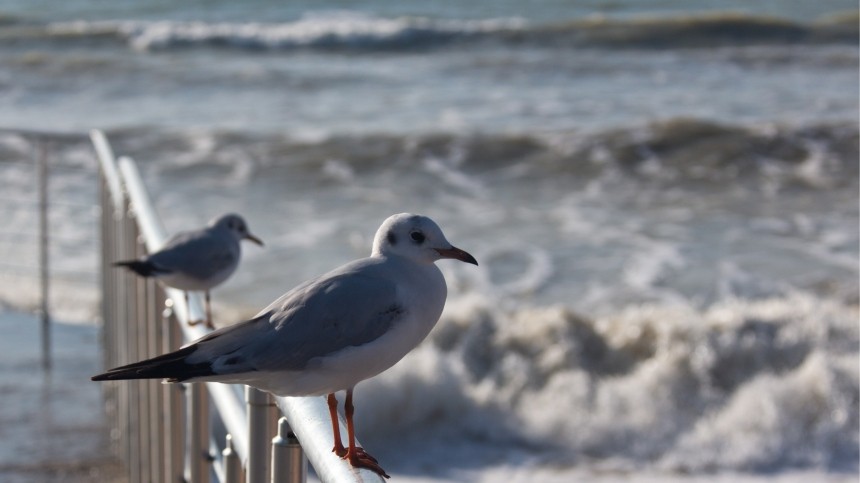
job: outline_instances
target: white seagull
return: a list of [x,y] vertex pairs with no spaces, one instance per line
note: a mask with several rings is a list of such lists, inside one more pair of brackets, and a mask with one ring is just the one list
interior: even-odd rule
[[[387,478],[377,460],[355,445],[352,396],[355,385],[390,368],[423,340],[439,320],[446,300],[447,288],[443,275],[434,262],[445,257],[477,265],[474,257],[449,243],[436,223],[428,217],[404,213],[391,216],[385,220],[375,235],[371,256],[351,262],[317,278],[304,282],[277,299],[252,319],[219,329],[172,353],[113,369],[91,378],[95,381],[162,378],[170,382],[195,382],[210,381],[245,384],[281,396],[327,396],[334,436],[333,452],[349,461],[352,466],[367,468]],[[345,411],[348,433],[348,449],[340,440],[335,392],[346,389]]]
[[[240,241],[246,239],[262,246],[263,241],[251,234],[243,218],[236,214],[225,214],[210,221],[206,227],[197,230],[181,232],[169,239],[161,249],[140,259],[115,262],[114,266],[124,266],[142,277],[153,277],[167,286],[185,291],[186,304],[188,300],[188,291],[204,291],[206,306],[206,326],[213,329],[210,302],[210,290],[230,277],[237,268],[241,255]],[[195,325],[202,321],[195,321],[190,324]]]

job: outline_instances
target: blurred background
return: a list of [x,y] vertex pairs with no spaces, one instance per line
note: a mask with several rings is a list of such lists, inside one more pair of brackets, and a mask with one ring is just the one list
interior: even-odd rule
[[[0,405],[0,480],[26,481],[52,458],[96,460],[38,475],[106,480],[112,471],[91,454],[101,448],[98,387],[85,379],[100,367],[97,340],[97,172],[87,130],[105,129],[117,154],[135,157],[169,232],[196,227],[227,211],[240,212],[267,247],[246,246],[238,273],[214,292],[217,324],[246,318],[301,281],[368,253],[375,229],[391,213],[409,211],[432,216],[453,243],[477,256],[480,268],[440,261],[449,285],[448,306],[430,338],[392,370],[357,387],[357,435],[398,481],[668,481],[856,481],[860,458],[860,328],[858,324],[858,17],[856,1],[677,0],[415,1],[66,1],[7,0],[0,5],[0,209],[0,319],[5,335],[0,393],[24,402]],[[39,387],[20,383],[24,374],[39,374],[35,320],[22,315],[38,306],[34,147],[13,128],[63,133],[50,144],[51,311],[73,336],[57,350],[61,367],[73,375]],[[36,397],[78,422],[53,449],[9,443],[30,437],[39,414],[26,397]]]

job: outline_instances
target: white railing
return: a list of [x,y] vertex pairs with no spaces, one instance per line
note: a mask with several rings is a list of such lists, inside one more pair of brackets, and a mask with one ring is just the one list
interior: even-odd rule
[[[332,436],[328,408],[323,398],[276,398],[251,388],[214,383],[198,384],[161,384],[156,380],[105,382],[106,406],[111,425],[113,447],[129,469],[129,482],[186,481],[193,483],[212,481],[258,483],[306,480],[308,459],[322,482],[382,482],[381,476],[365,469],[357,470],[331,452]],[[166,240],[166,233],[156,213],[134,161],[126,156],[116,162],[110,145],[102,132],[94,130],[91,135],[101,171],[103,334],[106,367],[114,367],[162,354],[206,334],[207,329],[186,323],[205,317],[200,296],[192,293],[186,307],[184,294],[112,267],[114,261],[134,258],[158,249]]]

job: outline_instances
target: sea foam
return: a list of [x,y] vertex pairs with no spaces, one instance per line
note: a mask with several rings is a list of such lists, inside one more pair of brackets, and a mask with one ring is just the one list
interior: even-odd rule
[[[44,32],[50,37],[68,40],[76,38],[117,38],[126,40],[131,47],[143,51],[200,46],[272,50],[304,48],[324,49],[394,50],[420,48],[438,48],[456,41],[477,42],[487,40],[499,44],[559,47],[572,46],[587,47],[653,49],[725,46],[729,45],[856,43],[858,36],[856,18],[828,19],[814,23],[802,23],[768,17],[726,13],[650,18],[612,19],[601,17],[583,18],[561,22],[537,23],[518,17],[478,19],[445,19],[425,17],[382,17],[347,11],[320,11],[307,13],[296,20],[281,22],[221,22],[165,20],[113,20],[56,22],[48,25]],[[39,38],[39,28],[27,27],[11,31],[8,35],[19,38]]]
[[513,447],[563,466],[575,465],[616,470],[633,467],[672,472],[759,471],[798,466],[837,470],[856,468],[858,461],[858,306],[799,293],[755,301],[723,300],[703,309],[680,305],[630,306],[603,318],[589,319],[560,306],[500,309],[488,299],[472,295],[450,304],[428,341],[392,370],[360,385],[358,411],[365,443],[377,447],[392,444],[403,434],[423,434],[426,445],[438,445],[455,436],[454,451],[468,451],[482,445]]

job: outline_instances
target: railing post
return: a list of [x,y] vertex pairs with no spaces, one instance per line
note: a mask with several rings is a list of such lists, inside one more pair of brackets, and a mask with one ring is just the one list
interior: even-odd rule
[[[152,425],[149,408],[150,401],[149,396],[152,386],[152,380],[141,379],[136,381],[138,388],[136,420],[138,428],[138,451],[139,463],[137,471],[141,473],[141,482],[147,482],[151,476],[150,471],[150,464],[152,457],[150,450],[151,431]],[[134,276],[134,285],[135,311],[132,317],[134,325],[134,339],[137,345],[135,360],[141,360],[149,357],[148,344],[148,312],[149,308],[148,289],[151,281],[141,277]],[[140,231],[136,229],[135,246],[135,255],[131,258],[138,258],[146,254],[146,249],[140,236]]]
[[[144,482],[141,474],[140,421],[139,417],[140,409],[141,381],[135,380],[127,383],[127,413],[126,417],[128,446],[127,451],[127,464],[130,471],[130,483]],[[137,281],[133,274],[125,272],[123,276],[123,283],[125,310],[123,316],[125,331],[123,343],[125,347],[125,359],[124,364],[140,360],[137,337]],[[134,258],[137,254],[137,240],[138,232],[131,208],[127,203],[124,216],[124,246],[121,254],[122,258]]]
[[282,417],[278,424],[278,434],[272,441],[272,483],[304,483],[307,478],[307,466],[308,462],[301,447],[294,433],[290,429],[287,419]]
[[[164,406],[166,386],[157,380],[151,380],[149,402],[151,431],[150,436],[150,452],[152,459],[150,470],[153,481],[160,481],[166,465],[166,445],[164,441],[166,436],[165,425],[165,406]],[[161,354],[163,343],[162,322],[161,318],[165,300],[163,290],[151,279],[148,285],[149,293],[147,326],[149,333],[149,357],[154,357]]]
[[42,356],[42,366],[44,370],[50,369],[51,364],[50,349],[51,351],[50,334],[49,293],[49,262],[48,203],[48,169],[47,148],[44,141],[37,142],[37,157],[39,208],[39,258],[41,301],[41,334]]
[[250,387],[246,386],[245,391],[248,419],[249,442],[246,478],[246,483],[264,483],[268,481],[268,475],[269,465],[268,461],[269,453],[269,445],[276,432],[275,421],[277,414],[274,402],[269,394]]
[[205,384],[188,384],[188,390],[190,402],[190,427],[189,431],[190,441],[189,457],[190,469],[190,483],[208,483],[210,475],[209,466],[211,459],[209,452],[209,410],[208,391]]
[[[104,367],[116,367],[116,352],[117,348],[115,344],[116,324],[114,313],[116,298],[116,281],[110,266],[115,248],[116,239],[113,235],[115,222],[113,206],[106,184],[104,169],[100,163],[99,204],[101,212],[100,220],[101,264],[100,270],[101,294],[101,311],[102,327],[101,331]],[[118,435],[119,421],[117,400],[118,382],[112,382],[104,385],[105,406],[110,422],[110,442],[113,455],[119,455],[119,440]]]
[[[165,483],[176,483],[184,481],[185,448],[185,429],[186,425],[184,399],[184,384],[172,384],[165,387],[164,399],[166,408],[165,415],[165,427],[167,431],[165,449],[166,460],[165,465]],[[167,335],[162,348],[163,354],[178,349],[182,344],[182,338],[181,329],[174,319],[172,299],[165,299],[165,308],[162,315],[162,324]]]
[[239,456],[234,449],[231,435],[227,433],[225,448],[222,453],[223,459],[223,468],[225,483],[241,483],[243,475],[241,461]]

